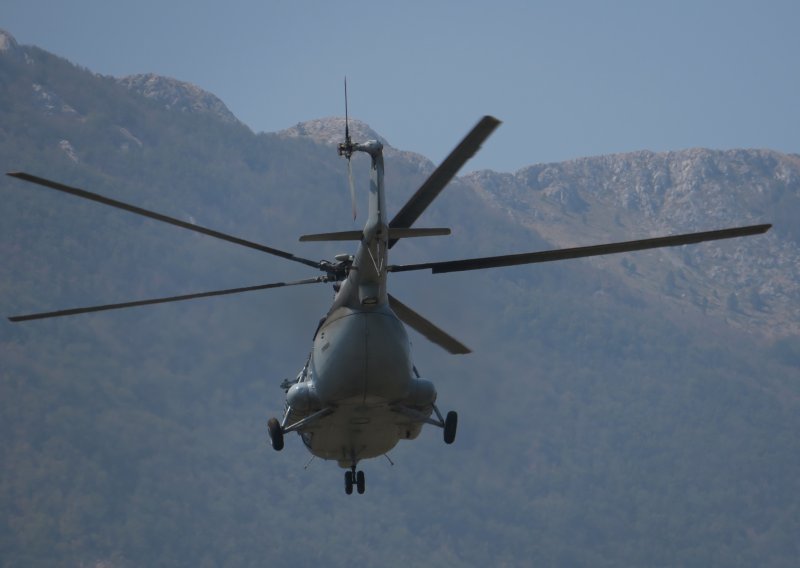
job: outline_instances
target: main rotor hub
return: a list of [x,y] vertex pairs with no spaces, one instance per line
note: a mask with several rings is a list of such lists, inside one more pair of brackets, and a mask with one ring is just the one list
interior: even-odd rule
[[345,280],[353,263],[354,259],[353,255],[347,254],[339,254],[334,257],[335,262],[328,261],[326,260],[320,261],[320,269],[326,272],[326,281],[339,282]]

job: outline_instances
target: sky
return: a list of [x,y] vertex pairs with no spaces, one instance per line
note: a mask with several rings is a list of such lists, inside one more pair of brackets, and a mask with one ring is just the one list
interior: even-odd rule
[[100,74],[118,76],[151,72],[189,82],[217,95],[240,120],[257,132],[274,132],[310,119],[344,115],[343,79],[347,75],[351,116],[364,121],[397,148],[421,153],[438,164],[484,114],[492,114],[504,122],[462,171],[485,169],[511,172],[531,164],[637,150],[667,151],[695,147],[728,148],[763,148],[800,153],[800,75],[798,71],[800,4],[797,0],[525,1],[390,1],[234,0],[218,1],[2,0],[0,25],[21,44],[38,46]]

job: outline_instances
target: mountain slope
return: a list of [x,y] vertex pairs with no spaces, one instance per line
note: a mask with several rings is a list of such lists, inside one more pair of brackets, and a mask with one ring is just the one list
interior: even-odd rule
[[793,219],[800,215],[800,156],[757,150],[715,151],[697,149],[659,154],[648,152],[581,159],[563,163],[531,166],[512,175],[478,171],[467,178],[486,201],[519,223],[530,227],[550,241],[565,246],[694,231],[770,221],[776,225],[773,233],[763,238],[702,245],[621,258],[615,257],[595,262],[623,278],[625,285],[640,292],[655,291],[658,296],[677,300],[676,305],[694,307],[699,313],[727,319],[732,325],[772,337],[800,334],[800,234]]
[[[14,325],[0,322],[0,557],[3,565],[187,566],[325,563],[334,566],[399,564],[792,566],[798,555],[800,475],[800,349],[796,331],[797,233],[782,215],[793,215],[798,189],[794,157],[759,150],[724,153],[697,151],[604,157],[530,167],[515,174],[483,172],[454,181],[420,221],[420,226],[452,226],[451,238],[408,239],[391,250],[395,263],[524,251],[767,220],[777,224],[769,236],[709,246],[468,274],[396,274],[391,292],[475,349],[470,357],[452,358],[412,333],[416,366],[438,385],[440,407],[461,412],[460,437],[448,448],[432,428],[392,452],[395,468],[380,460],[366,462],[370,490],[360,499],[345,498],[338,467],[313,461],[293,436],[281,455],[268,449],[265,420],[283,408],[280,380],[296,373],[308,352],[310,336],[332,293],[327,287],[301,287],[213,300]],[[301,125],[292,132],[260,134],[210,113],[185,112],[1,34],[0,99],[0,167],[43,175],[312,258],[329,258],[342,249],[298,244],[298,234],[350,228],[346,168],[332,147],[342,119]],[[0,312],[6,314],[190,292],[310,276],[302,267],[2,177]],[[390,208],[396,212],[433,166],[423,158],[398,150],[386,153]],[[367,163],[353,159],[359,197],[365,197]],[[748,299],[754,289],[763,298],[760,310]]]

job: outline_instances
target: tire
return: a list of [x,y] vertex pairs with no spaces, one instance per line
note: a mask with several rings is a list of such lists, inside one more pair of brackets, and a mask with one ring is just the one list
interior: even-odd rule
[[351,495],[353,491],[353,475],[351,471],[347,471],[345,474],[345,491],[347,495]]
[[456,435],[458,419],[457,413],[454,411],[449,411],[446,416],[444,428],[444,442],[447,444],[451,444],[454,442]]
[[363,471],[358,471],[356,475],[356,484],[357,490],[359,494],[364,494],[365,490],[365,476]]
[[270,443],[274,450],[281,451],[284,446],[283,432],[280,425],[274,417],[269,419],[268,424],[268,432],[270,440]]

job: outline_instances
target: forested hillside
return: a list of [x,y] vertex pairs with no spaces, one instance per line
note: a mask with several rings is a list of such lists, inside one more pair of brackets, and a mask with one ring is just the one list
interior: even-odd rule
[[[395,274],[390,279],[391,292],[472,347],[474,354],[455,358],[412,333],[416,367],[438,387],[440,408],[460,411],[459,437],[453,446],[444,446],[439,430],[426,429],[415,442],[402,442],[387,459],[363,463],[371,484],[365,496],[345,496],[336,464],[314,461],[293,435],[282,454],[268,448],[265,420],[284,406],[280,381],[297,373],[309,350],[313,330],[333,296],[327,285],[281,289],[230,297],[24,323],[0,322],[0,563],[4,566],[202,566],[325,565],[794,566],[800,554],[800,351],[796,213],[800,192],[797,156],[713,155],[715,168],[700,184],[681,185],[678,174],[655,185],[632,171],[673,171],[666,155],[535,166],[512,175],[485,171],[456,180],[421,219],[420,226],[451,226],[452,237],[404,240],[391,250],[394,263],[517,252],[651,236],[650,231],[670,232],[670,202],[696,212],[673,225],[682,231],[763,222],[776,223],[770,235],[698,247],[468,274]],[[141,81],[99,76],[44,51],[5,40],[0,51],[0,169],[31,172],[311,258],[328,258],[351,247],[296,242],[301,233],[353,229],[345,166],[316,123],[277,134],[256,133],[226,116],[212,98],[209,105],[180,104],[143,89]],[[2,316],[309,277],[305,267],[1,176],[0,183],[0,312]],[[389,207],[395,212],[434,167],[422,157],[393,149],[386,154]],[[366,202],[366,163],[353,159],[361,210]],[[714,185],[727,209],[686,192]],[[170,93],[188,97],[197,92],[168,83]],[[609,187],[632,196],[624,203]],[[742,172],[739,163],[762,164]]]

